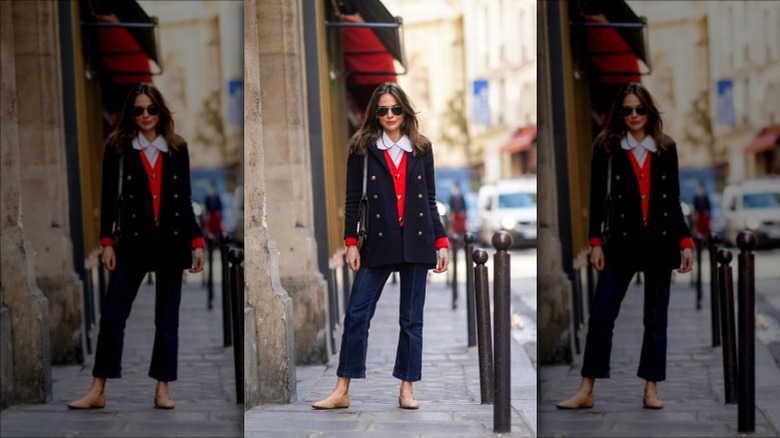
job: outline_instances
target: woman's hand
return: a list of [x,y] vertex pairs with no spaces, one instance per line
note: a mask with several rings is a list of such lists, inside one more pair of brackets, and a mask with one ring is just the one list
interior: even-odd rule
[[442,273],[447,271],[449,260],[449,249],[445,247],[438,250],[438,262],[437,267],[432,272],[438,273]]
[[194,251],[193,263],[192,267],[188,271],[191,273],[197,273],[202,271],[204,264],[204,252],[203,248],[195,248]]
[[592,246],[589,257],[591,265],[593,266],[593,268],[600,272],[604,270],[604,263],[605,259],[603,249],[601,246]]
[[360,254],[357,246],[348,246],[346,252],[345,258],[348,266],[352,271],[357,272],[360,268]]
[[682,252],[682,257],[681,266],[677,271],[681,273],[686,273],[691,271],[692,267],[692,248],[685,248]]
[[100,259],[101,259],[101,263],[108,271],[113,272],[116,267],[116,255],[113,246],[108,245],[102,247]]

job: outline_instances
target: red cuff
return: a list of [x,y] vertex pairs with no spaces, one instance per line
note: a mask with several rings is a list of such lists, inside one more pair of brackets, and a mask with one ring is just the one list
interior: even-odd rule
[[436,240],[435,246],[437,250],[444,248],[448,248],[449,246],[449,242],[448,237],[444,236],[445,237],[441,237]]
[[348,237],[346,238],[345,239],[345,246],[349,247],[350,246],[357,246],[358,244],[358,239],[353,237]]
[[589,239],[589,244],[591,247],[598,246],[602,246],[603,244],[602,239],[598,237],[592,237],[590,238]]
[[192,240],[191,245],[192,249],[204,248],[205,246],[205,242],[203,237],[197,237]]
[[692,237],[686,237],[680,240],[680,249],[693,248],[694,244]]
[[101,246],[105,247],[106,246],[113,246],[113,239],[108,237],[104,237],[106,238],[101,238],[100,242]]

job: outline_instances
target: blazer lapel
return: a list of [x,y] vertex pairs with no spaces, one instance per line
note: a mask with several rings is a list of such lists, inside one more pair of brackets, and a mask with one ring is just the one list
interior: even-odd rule
[[366,148],[370,151],[369,153],[373,154],[381,164],[387,173],[387,174],[391,174],[391,171],[384,156],[384,152],[378,149],[375,144],[369,144]]
[[406,157],[407,161],[406,165],[407,167],[406,171],[407,175],[407,181],[409,181],[410,175],[412,175],[414,168],[418,166],[421,161],[419,157],[414,155],[414,153],[406,153]]

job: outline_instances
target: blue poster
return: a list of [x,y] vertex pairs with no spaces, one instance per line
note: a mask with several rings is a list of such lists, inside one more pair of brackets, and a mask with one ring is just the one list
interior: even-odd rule
[[722,79],[717,81],[717,124],[721,125],[734,126],[736,123],[733,102],[733,81],[729,79]]
[[488,80],[473,80],[472,123],[479,125],[490,125],[491,120],[490,115],[488,84]]

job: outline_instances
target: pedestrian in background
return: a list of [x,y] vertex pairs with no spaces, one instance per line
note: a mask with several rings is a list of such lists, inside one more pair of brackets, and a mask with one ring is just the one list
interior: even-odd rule
[[[446,272],[448,264],[448,241],[436,207],[433,152],[430,140],[418,132],[418,121],[407,95],[396,83],[385,82],[375,89],[367,108],[367,119],[349,141],[345,210],[345,226],[346,264],[356,273],[345,313],[336,387],[328,397],[311,405],[317,409],[347,408],[351,402],[348,393],[351,378],[366,378],[366,357],[369,325],[385,283],[393,271],[400,273],[400,331],[393,376],[402,381],[398,401],[401,408],[418,409],[419,403],[413,395],[413,382],[421,380],[423,316],[428,270],[432,268],[435,273]],[[368,235],[358,249],[357,223],[364,178],[364,160],[367,160],[366,191],[369,203]]]
[[[691,251],[693,243],[680,206],[679,192],[678,161],[675,142],[663,133],[660,115],[652,96],[641,84],[631,83],[621,89],[613,103],[607,124],[594,141],[591,175],[589,222],[590,264],[600,272],[593,302],[590,307],[588,329],[579,389],[571,398],[555,405],[561,409],[590,408],[594,405],[593,389],[596,378],[609,378],[613,328],[624,296],[634,274],[639,271],[644,272],[645,283],[644,306],[644,330],[638,376],[645,380],[643,407],[660,410],[663,406],[658,394],[657,383],[666,379],[667,317],[672,272],[676,267],[680,273],[690,272],[692,262]],[[611,212],[611,230],[607,241],[603,240],[602,227],[607,211]],[[606,209],[608,180],[610,188],[611,207]]]
[[210,181],[207,186],[207,195],[204,200],[206,231],[214,238],[218,238],[222,233],[222,205],[220,197],[214,182]]
[[711,206],[709,196],[703,183],[699,181],[696,186],[696,194],[693,200],[693,208],[694,212],[693,217],[693,225],[695,231],[701,240],[711,233]]
[[450,232],[455,239],[466,234],[467,230],[466,226],[467,220],[467,213],[465,200],[458,182],[452,183],[451,196],[449,202],[449,212]]
[[[204,241],[192,210],[189,159],[186,141],[174,132],[174,122],[161,92],[152,84],[140,83],[131,90],[124,104],[119,123],[106,140],[103,164],[100,233],[102,264],[111,274],[101,314],[91,388],[84,397],[67,405],[75,410],[105,407],[104,389],[108,378],[120,378],[125,324],[142,281],[149,271],[155,272],[155,334],[149,376],[157,381],[154,399],[154,407],[171,410],[175,405],[170,396],[168,383],[177,379],[179,309],[181,295],[183,270],[188,268],[193,273],[202,271]],[[120,184],[123,202],[123,233],[120,242],[115,241],[112,227],[117,217],[117,200]]]

